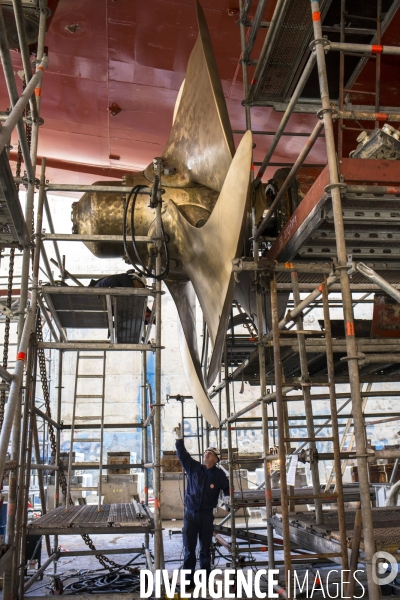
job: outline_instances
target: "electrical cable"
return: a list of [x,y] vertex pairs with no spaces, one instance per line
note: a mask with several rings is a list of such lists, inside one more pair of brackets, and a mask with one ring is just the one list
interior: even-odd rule
[[[151,270],[146,267],[140,257],[137,248],[135,238],[134,214],[138,193],[147,186],[142,185],[138,185],[133,187],[128,197],[124,207],[123,222],[123,242],[126,255],[130,262],[141,275],[157,280],[163,280],[167,278],[169,273],[169,256],[168,241],[164,229],[162,219],[161,220],[161,229],[164,247],[166,266],[159,275],[154,274]],[[132,206],[130,218],[131,232],[131,242],[136,258],[133,257],[128,249],[127,240],[127,219],[128,211],[131,200],[132,200]],[[136,266],[139,262],[140,267]]]
[[[132,574],[120,573],[140,556],[139,554],[133,557],[125,564],[116,569],[114,569],[107,574],[97,575],[93,577],[88,577],[79,581],[73,582],[64,587],[64,592],[67,591],[71,593],[79,593],[83,591],[91,593],[120,592],[131,592],[138,591],[140,587],[139,573]],[[76,574],[65,577],[62,582],[77,576]],[[78,576],[88,575],[88,572],[79,572]]]
[[204,317],[203,318],[203,339],[202,343],[201,360],[201,367],[204,368],[204,364],[206,348],[206,339],[208,344],[207,335],[207,326]]

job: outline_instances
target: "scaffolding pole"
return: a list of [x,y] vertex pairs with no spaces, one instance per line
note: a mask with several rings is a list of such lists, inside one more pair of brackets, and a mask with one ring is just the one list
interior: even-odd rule
[[359,479],[361,503],[363,514],[364,540],[365,548],[369,596],[371,600],[379,600],[380,596],[379,585],[374,581],[372,569],[372,561],[375,550],[375,545],[371,506],[369,495],[369,479],[365,438],[365,430],[362,411],[357,351],[355,339],[353,310],[348,271],[346,243],[345,239],[340,187],[341,183],[339,177],[332,117],[332,109],[329,94],[328,79],[325,58],[325,40],[322,33],[320,6],[317,0],[311,2],[314,34],[314,45],[317,58],[319,82],[322,105],[321,115],[324,121],[326,146],[329,171],[338,262],[342,292],[349,376],[352,399]]
[[278,305],[276,279],[275,273],[271,280],[270,286],[271,296],[271,306],[274,364],[276,396],[276,402],[278,433],[278,452],[280,468],[280,485],[284,556],[285,570],[284,579],[287,596],[292,598],[291,559],[291,545],[289,525],[288,487],[286,477],[286,462],[285,427],[282,376],[282,366],[280,352],[279,337],[278,314]]
[[[317,495],[320,491],[320,482],[318,462],[315,460],[316,442],[316,436],[314,428],[313,410],[312,406],[311,395],[307,355],[305,343],[305,336],[301,332],[304,328],[302,315],[298,315],[296,323],[297,329],[297,336],[299,348],[299,355],[302,381],[303,397],[305,410],[308,444],[310,451],[310,468],[312,479],[313,492]],[[297,273],[291,272],[291,280],[293,287],[293,295],[295,306],[300,305],[300,294],[298,284],[298,277]],[[315,501],[315,506],[316,524],[323,524],[322,501],[316,498]]]
[[[161,261],[162,261],[161,249],[162,231],[162,219],[161,215],[162,205],[162,201],[161,190],[159,189],[157,197],[156,214],[156,236],[157,240],[156,245],[157,253],[156,257],[155,272],[157,279],[155,280],[156,302],[156,321],[155,378],[155,392],[154,435],[154,464],[153,479],[155,534],[154,539],[154,551],[155,555],[154,559],[155,569],[163,569],[164,556],[163,547],[161,509],[161,406],[161,324],[162,317],[161,304],[162,283],[160,277],[162,269]],[[161,182],[161,159],[157,160],[157,173],[159,181]]]

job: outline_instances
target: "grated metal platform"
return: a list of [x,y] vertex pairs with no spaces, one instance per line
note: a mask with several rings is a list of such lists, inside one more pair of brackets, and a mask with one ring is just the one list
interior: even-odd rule
[[[396,182],[400,182],[400,170],[397,161],[390,161],[367,159],[345,159],[341,161],[341,174],[349,189],[342,190],[342,210],[347,252],[357,261],[373,261],[378,263],[374,269],[381,271],[393,264],[397,266],[400,254],[398,241],[400,240],[400,188]],[[329,172],[326,166],[296,209],[264,257],[271,262],[276,260],[280,262],[294,261],[299,262],[321,261],[330,262],[336,255],[336,242],[331,195],[329,189]],[[371,184],[383,180],[385,184],[386,193],[375,192]],[[368,191],[357,194],[357,182],[368,187]]]
[[105,534],[115,534],[116,528],[122,533],[143,533],[150,532],[154,527],[154,522],[148,507],[134,503],[122,503],[120,504],[107,504],[102,506],[99,513],[97,505],[71,506],[67,513],[64,506],[56,508],[28,525],[28,531],[29,535],[58,534],[77,534],[88,533]]
[[[290,523],[290,534],[292,542],[303,548],[318,552],[324,551],[332,552],[332,544],[339,544],[339,528],[337,511],[324,512],[324,522],[321,526],[316,524],[314,512],[300,513],[291,516]],[[372,508],[372,514],[376,549],[397,554],[400,549],[400,507],[382,507],[380,508]],[[355,510],[346,510],[345,514],[347,539],[350,547],[352,542],[355,517]],[[277,515],[271,518],[271,522],[279,533],[282,529],[280,516]],[[360,549],[364,551],[364,543],[362,534]]]
[[0,246],[4,246],[8,247],[13,246],[21,247],[30,245],[30,237],[14,182],[6,150],[0,154]]
[[[291,0],[277,26],[277,33],[274,37],[270,50],[265,57],[262,71],[259,76],[254,95],[252,99],[255,103],[268,100],[282,100],[288,97],[293,87],[294,82],[298,79],[299,71],[309,54],[309,45],[312,39],[313,26],[310,14],[309,0]],[[321,12],[325,13],[332,0],[320,0]]]
[[[243,490],[234,492],[234,508],[255,507],[265,507],[265,490]],[[344,485],[344,498],[345,502],[356,502],[360,500],[359,485]],[[304,487],[302,488],[295,488],[294,495],[299,496],[299,500],[296,500],[296,504],[309,504],[311,501],[300,497],[303,495],[308,494],[313,494],[313,490],[312,487]],[[272,501],[274,506],[278,506],[281,504],[280,497],[280,488],[274,488],[272,491]],[[327,495],[327,498],[322,500],[323,503],[335,503],[334,499]],[[370,494],[371,500],[375,500],[375,491],[372,486],[370,489]],[[226,496],[225,501],[228,507],[230,504],[230,498]]]
[[145,316],[147,301],[147,297],[130,296],[126,297],[120,296],[112,297],[112,302],[114,318],[115,339],[117,343],[129,344],[130,343],[139,343],[141,338]]
[[[108,329],[112,321],[116,344],[136,344],[140,342],[143,329],[148,296],[139,296],[129,295],[125,296],[112,294],[112,289],[123,289],[121,288],[110,288],[109,296],[103,295],[85,294],[83,287],[81,294],[55,293],[47,293],[44,286],[44,297],[51,311],[55,312],[62,327],[69,328],[98,329]],[[107,298],[111,298],[111,307],[107,302]]]
[[[310,44],[314,38],[309,0],[289,0],[281,14],[277,15],[276,26],[269,30],[266,40],[269,44],[267,51],[260,62],[261,67],[258,71],[257,78],[250,88],[247,100],[256,106],[272,105],[278,110],[284,110],[284,103],[289,100],[300,77],[304,66],[310,54]],[[374,20],[376,16],[376,0],[347,0],[346,11],[351,17],[351,25],[346,30],[346,43],[370,44],[377,44]],[[320,5],[323,33],[332,42],[340,42],[340,1],[320,0]],[[329,86],[331,99],[339,97],[339,81],[340,57],[338,52],[329,52],[326,57],[327,66],[330,77]],[[347,55],[344,68],[345,87],[351,89],[366,62],[357,55]],[[303,99],[320,101],[320,95],[317,69],[315,65],[302,93]],[[398,8],[397,0],[382,0],[382,13],[381,34],[385,32]],[[308,111],[307,102],[303,102],[302,109]],[[261,57],[254,56],[257,60]]]

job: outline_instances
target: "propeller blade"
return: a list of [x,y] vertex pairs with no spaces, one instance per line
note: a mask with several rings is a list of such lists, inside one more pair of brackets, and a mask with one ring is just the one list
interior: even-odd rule
[[216,412],[207,394],[205,387],[198,351],[196,332],[196,295],[193,287],[191,281],[175,281],[167,280],[166,284],[174,300],[178,310],[179,316],[178,334],[183,367],[186,379],[193,398],[200,412],[212,427],[219,428],[219,420]]
[[[233,136],[221,82],[214,56],[208,29],[204,14],[199,2],[197,2],[197,15],[199,32],[198,38],[190,56],[185,81],[179,92],[175,107],[173,124],[169,139],[162,155],[168,165],[176,168],[176,174],[162,178],[162,185],[186,187],[198,183],[217,191],[221,190],[235,150]],[[154,179],[153,165],[149,165],[144,173],[150,180]]]
[[[200,228],[192,227],[181,214],[172,199],[167,203],[163,217],[164,227],[170,238],[170,243],[181,256],[182,264],[192,283],[204,315],[213,348],[206,382],[207,388],[212,384],[219,370],[233,295],[234,281],[232,270],[232,262],[240,250],[242,241],[241,234],[245,217],[252,156],[252,136],[249,130],[243,137],[234,157],[217,202],[210,217],[204,226]],[[194,347],[189,346],[193,363],[196,363]]]

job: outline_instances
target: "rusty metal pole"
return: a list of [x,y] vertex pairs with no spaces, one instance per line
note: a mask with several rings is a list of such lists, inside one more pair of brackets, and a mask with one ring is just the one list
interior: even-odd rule
[[[344,70],[345,66],[345,55],[343,51],[341,51],[339,61],[340,59],[339,74],[339,110],[343,111],[344,107],[344,80],[345,74]],[[340,21],[340,42],[343,43],[345,42],[345,20],[346,0],[340,0],[341,4],[340,9],[341,20]],[[339,118],[338,121],[338,157],[340,161],[342,157],[343,147],[343,119]]]
[[33,366],[33,361],[36,361],[36,353],[31,343],[27,353],[27,360],[25,384],[25,389],[22,417],[20,444],[19,466],[17,483],[16,512],[14,527],[14,548],[11,579],[11,588],[15,597],[20,576],[18,570],[20,562],[21,546],[21,532],[24,502],[28,502],[25,492],[26,462],[28,448],[27,444],[29,421],[29,410],[31,403],[32,389],[36,375],[36,370]]
[[[33,372],[29,388],[29,394],[26,394],[25,401],[29,405],[28,410],[31,414],[27,441],[25,469],[23,475],[24,481],[21,492],[22,500],[21,505],[17,508],[20,515],[20,527],[16,531],[18,536],[20,547],[20,559],[18,564],[19,572],[18,581],[14,581],[13,594],[13,598],[18,597],[22,599],[24,594],[24,573],[26,561],[26,548],[28,509],[28,505],[31,477],[31,471],[33,436],[32,421],[37,418],[33,410],[36,390],[37,354],[36,348],[33,349],[34,361]],[[25,443],[24,439],[21,443]]]
[[336,481],[335,490],[337,494],[337,504],[341,550],[342,570],[348,570],[348,564],[347,541],[342,476],[340,453],[340,444],[338,422],[338,415],[336,397],[334,367],[334,359],[332,345],[332,340],[328,293],[328,289],[325,278],[322,288],[323,309],[326,347],[328,386],[330,400],[331,422],[331,426],[333,442],[334,460],[334,468],[336,476]]
[[[380,90],[381,84],[381,57],[380,53],[376,53],[376,63],[375,86],[375,112],[378,113],[380,112],[380,98],[381,94]],[[376,45],[381,45],[381,28],[382,6],[382,0],[377,0],[377,20],[376,41]],[[379,128],[379,122],[378,119],[375,123],[375,128]]]
[[273,340],[274,362],[276,397],[278,436],[278,441],[280,468],[280,475],[281,507],[283,538],[286,590],[289,597],[292,597],[291,568],[291,556],[289,520],[288,493],[286,475],[286,462],[285,429],[283,405],[282,382],[282,366],[280,352],[278,318],[278,305],[276,276],[274,272],[271,282],[271,304],[272,322]]
[[[237,565],[237,555],[236,532],[236,525],[234,505],[234,473],[232,439],[232,429],[229,423],[227,425],[227,440],[228,458],[229,480],[229,489],[231,512],[231,529],[230,533],[231,541],[231,548],[232,568],[236,571]],[[224,355],[225,385],[226,416],[230,414],[230,392],[229,387],[230,383],[229,378],[228,364],[227,349],[227,345],[225,341]]]
[[[40,450],[40,445],[39,441],[36,415],[34,412],[31,415],[31,421],[32,433],[35,456],[36,463],[39,464],[41,463]],[[42,514],[44,515],[47,513],[46,498],[43,472],[40,468],[37,472],[39,492],[41,504]],[[50,541],[50,537],[47,535],[45,536],[46,550],[49,557],[52,553],[51,550]]]
[[362,532],[362,512],[360,508],[357,508],[355,516],[355,520],[353,532],[351,554],[350,565],[349,582],[347,592],[348,597],[353,600],[355,588],[355,583],[354,574],[357,569],[359,558],[359,552],[361,540]]
[[[304,401],[308,442],[308,445],[311,451],[310,463],[310,467],[312,479],[313,493],[320,494],[320,482],[318,461],[314,459],[316,449],[315,434],[311,393],[311,389],[305,340],[304,334],[298,332],[297,336],[302,380],[302,388]],[[293,293],[294,305],[297,306],[300,302],[300,296],[298,278],[297,272],[291,272],[291,281],[293,289]],[[322,503],[320,499],[315,499],[315,515],[317,524],[322,524],[323,520]],[[299,331],[304,330],[302,314],[297,317],[296,327]]]
[[[163,541],[162,532],[161,509],[160,503],[161,499],[161,328],[162,320],[161,303],[162,295],[161,297],[162,284],[161,279],[155,280],[156,298],[156,340],[155,363],[155,403],[154,426],[154,473],[153,477],[154,499],[154,517],[155,523],[154,546],[155,560],[154,558],[155,570],[163,569]],[[161,263],[162,259],[161,254],[162,227],[161,216],[162,204],[161,191],[159,191],[156,211],[156,235],[157,239],[156,246],[157,251],[155,267],[155,272],[157,276],[161,274]],[[157,174],[161,185],[161,159],[158,159],[157,166]]]
[[[287,402],[283,400],[284,394],[283,387],[282,390],[282,395],[283,405],[282,405],[284,425],[284,434],[286,453],[287,457],[288,456],[294,453],[291,446],[290,434],[289,419],[288,410],[288,406]],[[295,486],[288,485],[288,494],[290,498],[289,503],[289,513],[295,513],[295,501],[294,497],[295,493]],[[282,369],[282,382],[284,379],[284,374]]]
[[[241,57],[242,69],[243,81],[244,97],[246,100],[248,93],[248,67],[246,53],[246,32],[245,25],[243,21],[243,0],[239,0],[240,19],[239,22],[240,31],[241,49]],[[245,103],[246,130],[251,130],[251,120],[250,107],[249,103]]]
[[[141,352],[142,362],[141,385],[142,415],[143,423],[147,420],[147,356],[145,351]],[[144,425],[142,429],[142,460],[143,464],[148,464],[149,461],[148,456],[148,432],[147,425]],[[147,507],[149,495],[148,493],[149,481],[149,474],[148,469],[144,468],[144,498],[145,504]],[[149,534],[145,532],[145,548],[149,549]]]
[[329,95],[328,80],[325,59],[325,41],[322,34],[320,9],[318,0],[313,0],[311,4],[314,33],[314,42],[317,59],[322,108],[320,114],[323,118],[325,127],[325,137],[329,170],[336,241],[338,264],[342,293],[350,387],[351,391],[359,478],[361,503],[363,514],[364,536],[367,570],[369,600],[380,600],[381,595],[379,585],[375,583],[372,574],[372,561],[375,550],[375,545],[371,506],[369,492],[369,478],[365,440],[365,430],[362,409],[357,351],[355,339],[352,299],[348,273],[346,244],[345,239],[340,187],[342,185],[339,178],[332,117],[332,110]]
[[[269,436],[268,407],[266,401],[261,401],[262,432],[263,440],[264,475],[265,487],[267,528],[268,548],[268,563],[269,569],[273,569],[275,564],[273,528],[269,520],[272,515],[272,500],[271,477],[271,463],[265,459],[269,453]],[[256,290],[256,297],[258,332],[259,365],[260,369],[260,398],[266,398],[266,388],[265,347],[262,343],[262,338],[264,330],[264,317],[262,307],[262,298],[259,285]],[[254,257],[258,260],[258,242],[254,242]],[[230,424],[228,421],[227,425],[229,428]]]
[[[19,485],[15,531],[20,550],[16,546],[16,551],[15,556],[18,558],[17,565],[14,565],[12,585],[13,597],[16,597],[18,582],[14,579],[21,562],[24,569],[25,561],[25,553],[27,505],[30,483],[30,467],[32,452],[32,428],[30,426],[28,436],[28,445],[26,449],[22,446],[21,451],[21,460],[22,470]],[[35,237],[35,251],[33,263],[33,282],[34,292],[32,296],[32,310],[36,310],[36,304],[41,242],[43,218],[44,192],[45,181],[46,159],[42,158],[40,185],[36,220]],[[31,409],[33,419],[37,418],[34,412],[34,400],[36,385],[36,350],[31,350],[30,354],[34,355],[34,360],[31,369],[32,373],[27,371],[27,379],[30,378],[29,384],[26,389],[30,392],[25,394],[25,404],[24,411]],[[26,443],[26,436],[21,439],[23,445]],[[24,591],[20,588],[20,594]],[[22,433],[26,435],[26,431]]]

